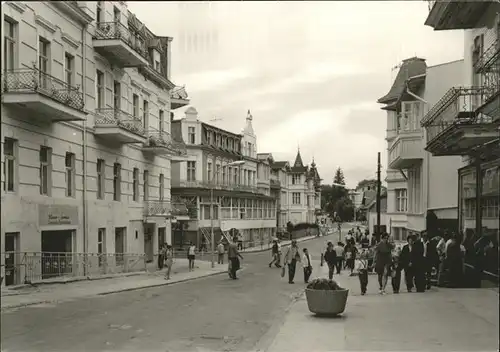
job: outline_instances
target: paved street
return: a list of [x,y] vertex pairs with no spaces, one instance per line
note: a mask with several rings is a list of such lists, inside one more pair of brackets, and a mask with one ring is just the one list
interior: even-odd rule
[[[281,321],[294,296],[300,295],[304,288],[300,269],[295,285],[289,285],[286,280],[281,278],[279,269],[267,267],[270,257],[269,252],[257,253],[247,253],[243,262],[244,270],[240,273],[241,279],[237,281],[230,280],[226,275],[215,276],[175,285],[76,300],[55,305],[43,304],[12,311],[2,312],[2,351],[31,351],[52,350],[67,351],[90,350],[95,351],[152,350],[175,351],[203,349],[214,350],[252,350],[257,342],[271,329],[270,338],[274,323]],[[326,239],[334,239],[335,235],[305,242],[300,246],[307,246],[316,258]]]

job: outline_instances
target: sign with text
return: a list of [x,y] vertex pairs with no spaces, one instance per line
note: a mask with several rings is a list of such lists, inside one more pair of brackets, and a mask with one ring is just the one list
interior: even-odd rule
[[58,225],[71,225],[75,226],[79,224],[78,217],[78,206],[60,205],[39,205],[39,226]]

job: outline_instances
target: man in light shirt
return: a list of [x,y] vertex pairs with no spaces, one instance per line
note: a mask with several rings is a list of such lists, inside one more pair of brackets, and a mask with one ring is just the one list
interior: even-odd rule
[[344,255],[344,247],[343,247],[341,242],[339,242],[334,246],[334,250],[336,253],[336,261],[335,265],[337,274],[339,275],[341,272],[342,267],[344,259],[343,257]]
[[304,272],[304,282],[307,283],[309,282],[309,279],[312,273],[312,266],[311,264],[312,260],[307,248],[304,248],[303,251],[302,263]]
[[218,264],[223,264],[224,260],[224,257],[225,249],[224,245],[222,241],[221,240],[217,248],[218,254]]

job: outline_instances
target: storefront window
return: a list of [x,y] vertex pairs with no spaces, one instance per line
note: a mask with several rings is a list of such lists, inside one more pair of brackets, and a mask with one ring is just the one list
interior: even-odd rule
[[476,174],[475,170],[464,170],[460,177],[460,222],[460,228],[463,233],[472,234],[476,237]]
[[500,166],[496,165],[496,166],[489,167],[482,170],[482,181],[481,204],[481,223],[483,231],[487,234],[498,240],[499,232],[499,223],[500,213],[499,209],[500,189]]

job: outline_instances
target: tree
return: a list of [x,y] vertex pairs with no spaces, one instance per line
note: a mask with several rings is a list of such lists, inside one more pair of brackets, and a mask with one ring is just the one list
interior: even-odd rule
[[335,173],[334,179],[333,182],[339,184],[345,185],[345,180],[344,176],[343,171],[340,167],[338,167]]

